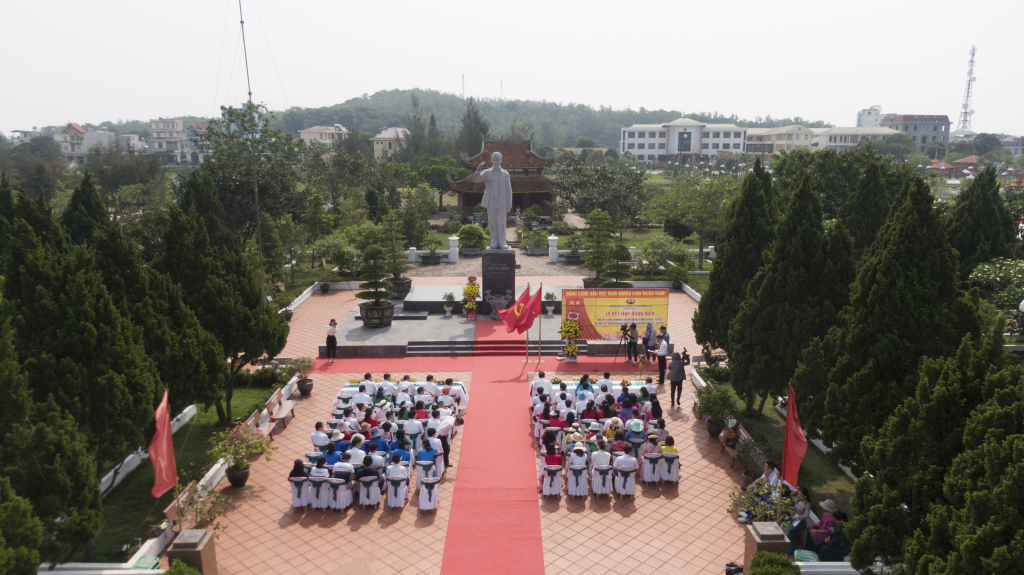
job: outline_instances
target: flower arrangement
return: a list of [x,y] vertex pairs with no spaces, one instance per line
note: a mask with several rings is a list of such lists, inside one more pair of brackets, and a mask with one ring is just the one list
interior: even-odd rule
[[474,311],[477,309],[477,305],[475,301],[473,300],[468,300],[464,302],[464,309],[468,311]]
[[474,312],[477,308],[476,300],[481,294],[479,285],[475,283],[476,279],[476,276],[469,276],[469,281],[463,290],[463,299],[464,309],[468,312]]
[[570,342],[565,345],[563,349],[563,354],[565,357],[574,358],[579,354],[579,350],[575,343]]
[[581,335],[581,331],[578,323],[570,318],[562,322],[559,331],[564,340],[574,340],[579,339]]
[[560,386],[562,382],[561,378],[556,377],[551,378],[551,383],[552,387]]
[[647,358],[645,353],[640,353],[637,358],[637,362],[639,369],[641,375],[646,366],[647,362]]
[[277,447],[271,445],[270,439],[264,436],[262,432],[250,425],[241,424],[223,431],[215,433],[212,439],[213,446],[209,453],[213,460],[224,459],[228,465],[228,473],[240,473],[248,469],[251,465],[249,458],[266,455],[267,461],[271,459],[270,455]]

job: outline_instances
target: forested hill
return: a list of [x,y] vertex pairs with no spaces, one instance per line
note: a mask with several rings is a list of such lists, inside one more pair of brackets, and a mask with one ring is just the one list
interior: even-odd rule
[[[798,123],[811,127],[830,127],[821,121],[809,122],[800,118],[775,119],[770,116],[749,120],[712,113],[681,112],[676,110],[617,110],[606,107],[596,109],[584,104],[562,104],[544,101],[484,99],[476,102],[483,116],[491,125],[491,135],[504,134],[515,119],[534,133],[537,143],[553,146],[571,145],[581,137],[592,137],[599,145],[612,146],[618,144],[620,128],[626,124],[667,122],[685,116],[704,122],[729,123],[750,127],[775,127]],[[277,127],[292,132],[311,126],[339,124],[359,132],[379,133],[384,127],[402,126],[411,110],[410,90],[395,89],[353,99],[333,106],[317,108],[292,108],[284,112],[275,112]],[[467,102],[457,95],[430,90],[415,90],[426,118],[433,113],[442,135],[458,129]]]

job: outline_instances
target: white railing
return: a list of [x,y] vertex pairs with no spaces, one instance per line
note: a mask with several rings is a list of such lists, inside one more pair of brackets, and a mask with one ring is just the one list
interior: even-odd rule
[[[148,459],[148,455],[145,450],[145,446],[140,448],[123,459],[119,467],[112,470],[101,479],[99,483],[99,489],[101,493],[107,492],[108,488],[115,487],[121,483],[128,474],[139,466],[144,461]],[[190,405],[171,421],[172,434],[174,433],[194,417],[197,413],[195,405]]]
[[698,303],[701,301],[701,294],[692,289],[685,281],[682,285],[683,291]]

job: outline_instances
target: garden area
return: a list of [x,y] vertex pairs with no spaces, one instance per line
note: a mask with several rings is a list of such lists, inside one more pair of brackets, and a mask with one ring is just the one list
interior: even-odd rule
[[[149,526],[158,525],[165,520],[163,511],[173,500],[173,489],[156,500],[151,494],[154,478],[152,465],[145,461],[107,495],[103,502],[103,527],[96,537],[95,544],[97,560],[104,562],[119,562],[132,555],[140,542],[147,539]],[[214,462],[209,454],[211,439],[216,432],[223,431],[227,424],[219,421],[216,410],[212,408],[204,410],[200,409],[192,420],[181,427],[173,436],[179,480],[184,485],[202,478]],[[263,404],[276,389],[276,385],[271,385],[269,369],[248,372],[242,372],[237,376],[232,399],[232,411],[244,419],[256,408],[263,409]],[[82,560],[85,556],[81,552],[76,560]],[[121,550],[126,543],[128,548]]]

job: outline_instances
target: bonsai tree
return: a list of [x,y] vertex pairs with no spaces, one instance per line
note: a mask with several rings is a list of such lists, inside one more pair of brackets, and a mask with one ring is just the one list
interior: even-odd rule
[[371,301],[373,307],[383,307],[381,301],[395,296],[394,292],[389,291],[390,284],[385,279],[388,273],[387,266],[387,254],[380,245],[370,245],[364,252],[362,264],[359,269],[360,289],[365,290],[357,293],[356,298]]
[[579,255],[579,249],[581,246],[581,239],[578,235],[572,234],[567,242],[571,255]]
[[544,301],[547,302],[551,303],[553,305],[556,301],[556,296],[554,292],[546,292],[543,297]]
[[476,214],[485,214],[487,213],[487,209],[483,206],[481,204],[477,204],[473,209],[473,213]]
[[585,246],[587,251],[583,256],[584,268],[595,273],[595,279],[602,279],[601,275],[613,262],[611,251],[612,247],[611,235],[614,229],[610,215],[602,209],[594,209],[587,217],[587,228],[585,234]]
[[453,292],[445,292],[443,295],[443,300],[446,306],[450,307],[454,307],[455,302],[456,298]]
[[534,220],[536,217],[541,215],[543,210],[540,205],[534,204],[522,212],[523,217],[530,221]]
[[392,209],[385,217],[381,226],[378,240],[380,245],[384,250],[386,258],[386,269],[395,280],[405,280],[402,274],[412,268],[408,261],[408,256],[404,250],[405,238],[402,232],[403,223],[401,211]]
[[477,224],[469,224],[462,226],[456,235],[460,238],[460,246],[467,248],[483,248],[489,246],[490,239],[487,233]]
[[289,366],[293,368],[298,375],[300,381],[306,381],[310,379],[309,376],[313,369],[314,365],[314,360],[310,357],[299,357],[293,359],[289,362]]
[[245,472],[252,465],[248,459],[266,455],[267,462],[271,459],[270,455],[277,447],[271,445],[271,440],[263,435],[261,431],[248,424],[240,424],[232,428],[214,434],[211,441],[213,445],[209,453],[212,461],[224,459],[228,466],[227,472],[234,474]]
[[697,403],[694,404],[694,411],[697,416],[703,419],[707,419],[709,423],[720,426],[724,425],[729,417],[733,407],[732,400],[723,392],[717,392],[713,390],[707,385],[696,390]]
[[431,257],[432,256],[436,255],[437,248],[440,246],[440,242],[436,238],[430,237],[425,243],[425,245],[430,252]]

